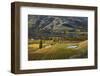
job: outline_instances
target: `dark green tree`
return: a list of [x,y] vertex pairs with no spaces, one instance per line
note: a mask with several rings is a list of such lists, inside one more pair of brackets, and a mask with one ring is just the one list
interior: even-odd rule
[[39,48],[41,49],[43,47],[43,43],[42,39],[40,39]]

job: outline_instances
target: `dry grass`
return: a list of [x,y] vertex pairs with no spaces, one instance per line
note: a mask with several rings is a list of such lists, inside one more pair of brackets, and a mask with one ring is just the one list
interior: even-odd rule
[[29,47],[34,48],[39,48],[39,44],[29,44],[28,47],[31,48]]
[[88,41],[86,40],[84,41],[79,43],[79,47],[84,48],[88,46]]
[[[63,59],[78,58],[86,58],[87,56],[87,40],[82,42],[76,43],[61,43],[63,44],[59,43],[54,44],[56,45],[50,45],[52,46],[48,45],[51,47],[45,48],[45,47],[41,49],[39,49],[39,47],[38,49],[39,43],[38,45],[34,44],[28,45],[32,48],[33,47],[34,48],[38,48],[36,51],[30,51],[32,52],[29,51],[28,55],[29,53],[29,60],[43,60],[58,59]],[[66,47],[71,45],[76,45],[79,47],[77,48],[68,48]],[[45,45],[47,44],[42,44]]]

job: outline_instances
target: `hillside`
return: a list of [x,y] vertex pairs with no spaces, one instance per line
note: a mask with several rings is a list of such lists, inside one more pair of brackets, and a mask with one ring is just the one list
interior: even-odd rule
[[75,32],[76,30],[80,30],[80,32],[87,32],[87,28],[88,18],[86,17],[73,17],[65,16],[67,17],[63,16],[52,16],[38,15],[28,15],[28,31],[29,29],[28,33],[29,37],[35,38],[33,37],[38,35],[36,34],[40,35],[39,34],[43,36],[50,36],[58,34],[59,35],[63,32]]

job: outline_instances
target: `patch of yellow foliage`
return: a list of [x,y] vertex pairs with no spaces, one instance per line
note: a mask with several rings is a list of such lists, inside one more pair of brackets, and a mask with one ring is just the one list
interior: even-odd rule
[[39,48],[39,44],[29,44],[28,47],[35,48]]
[[79,46],[83,48],[88,46],[88,41],[86,40],[84,41],[79,43]]

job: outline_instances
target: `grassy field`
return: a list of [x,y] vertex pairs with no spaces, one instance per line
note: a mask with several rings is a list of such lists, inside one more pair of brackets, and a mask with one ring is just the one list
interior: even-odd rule
[[78,42],[67,42],[69,41],[62,43],[56,43],[58,42],[55,43],[51,40],[52,41],[48,40],[50,41],[47,40],[43,41],[43,46],[40,50],[39,47],[39,40],[32,40],[34,41],[29,41],[28,46],[28,59],[31,60],[47,60],[62,59],[67,59],[82,58],[87,58],[87,51],[88,53],[87,46],[88,48],[87,44],[87,40]]

